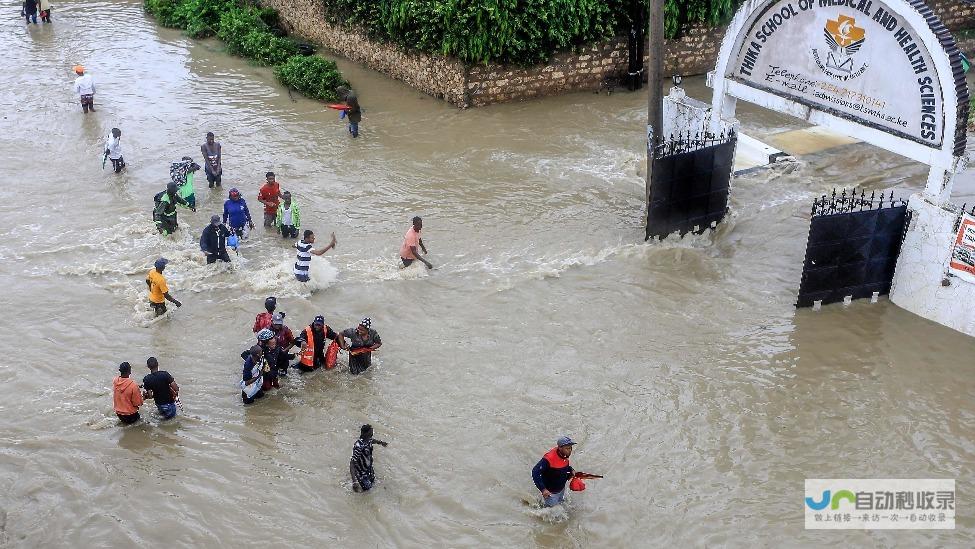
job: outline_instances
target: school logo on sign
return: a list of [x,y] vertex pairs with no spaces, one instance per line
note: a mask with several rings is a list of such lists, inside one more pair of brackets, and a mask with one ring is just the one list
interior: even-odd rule
[[819,52],[814,47],[812,51],[817,64],[824,73],[836,79],[844,81],[861,76],[868,66],[864,63],[857,68],[854,57],[863,45],[866,39],[866,29],[857,26],[854,18],[840,14],[835,20],[827,20],[824,31],[825,41],[829,49],[824,64]]

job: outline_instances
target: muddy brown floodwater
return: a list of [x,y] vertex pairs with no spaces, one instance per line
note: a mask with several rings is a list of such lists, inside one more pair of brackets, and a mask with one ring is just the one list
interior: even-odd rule
[[[863,144],[805,158],[797,171],[757,173],[735,180],[729,219],[711,236],[644,244],[642,159],[646,96],[582,94],[462,111],[350,63],[340,63],[366,108],[360,140],[351,140],[334,112],[282,90],[269,71],[223,53],[218,42],[190,40],[145,18],[139,2],[58,2],[53,25],[26,28],[11,7],[1,23],[0,97],[4,183],[0,188],[0,325],[9,349],[0,364],[0,543],[14,547],[194,546],[471,547],[660,547],[680,540],[692,546],[809,546],[841,539],[856,546],[975,546],[970,500],[975,462],[975,342],[885,302],[795,311],[811,199],[839,185],[895,190],[905,196],[923,187],[924,167]],[[298,198],[305,228],[338,235],[339,248],[314,264],[315,284],[303,289],[289,276],[294,251],[259,227],[230,267],[206,266],[197,250],[199,230],[225,197],[197,183],[199,212],[181,214],[183,232],[168,239],[154,234],[149,216],[153,194],[166,186],[169,162],[198,153],[205,131],[214,131],[224,146],[225,187],[238,186],[257,213],[256,192],[268,169]],[[353,378],[343,369],[287,379],[283,390],[246,409],[239,399],[240,351],[252,343],[251,324],[267,295],[276,295],[292,329],[299,330],[320,312],[338,329],[369,315],[385,343],[369,373]],[[803,530],[803,478],[955,478],[960,496],[957,531],[821,533]],[[138,377],[152,354],[182,385],[185,413],[166,425],[144,407],[145,423],[120,428],[112,412],[111,383],[119,361],[131,361]],[[606,475],[557,512],[536,509],[529,469],[563,432],[580,441],[572,460],[577,467]],[[379,485],[367,496],[351,493],[347,462],[360,424],[370,421],[390,447],[375,450]],[[158,255],[168,256],[171,291],[185,306],[153,323],[145,310],[143,277]],[[425,218],[424,238],[437,270],[399,270],[395,261],[403,233],[416,213]],[[96,79],[98,113],[84,117],[73,95],[71,66],[80,61]],[[102,142],[111,126],[121,127],[128,170],[118,177],[100,168]],[[743,107],[745,129],[758,137],[802,127],[790,119]],[[967,174],[958,184],[957,201],[975,203],[975,185]],[[708,95],[699,78],[688,82],[691,95]]]

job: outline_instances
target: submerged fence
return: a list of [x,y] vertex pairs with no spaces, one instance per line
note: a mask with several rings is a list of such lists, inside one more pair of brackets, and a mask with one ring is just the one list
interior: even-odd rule
[[663,238],[675,232],[681,235],[691,232],[703,232],[713,227],[722,220],[727,211],[729,187],[732,172],[737,135],[733,132],[718,134],[683,134],[659,140],[654,144],[652,161],[651,184],[648,200],[646,238]]
[[875,190],[868,197],[864,191],[843,191],[838,194],[835,189],[831,195],[824,195],[814,200],[811,213],[810,228],[797,303],[796,307],[810,307],[818,300],[823,304],[843,301],[847,298],[856,299],[888,294],[904,234],[909,223],[907,203],[890,193],[877,196]]

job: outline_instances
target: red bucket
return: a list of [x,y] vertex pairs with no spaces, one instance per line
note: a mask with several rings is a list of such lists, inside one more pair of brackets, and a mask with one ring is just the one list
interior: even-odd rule
[[582,479],[577,477],[575,477],[570,480],[569,487],[571,491],[575,491],[577,492],[586,490],[586,486]]

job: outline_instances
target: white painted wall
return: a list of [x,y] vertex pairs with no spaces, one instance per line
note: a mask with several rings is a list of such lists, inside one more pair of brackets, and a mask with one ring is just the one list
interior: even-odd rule
[[672,87],[663,102],[663,136],[667,137],[671,135],[684,134],[690,131],[692,137],[698,133],[702,134],[709,131],[716,133],[726,132],[732,128],[736,133],[740,125],[739,121],[735,119],[716,121],[715,125],[711,128],[711,105],[687,96],[685,90],[679,87]]
[[899,256],[890,297],[893,303],[913,313],[975,337],[975,284],[968,283],[956,277],[949,277],[950,286],[944,288],[941,283],[948,271],[948,265],[956,233],[954,227],[961,212],[949,205],[944,207],[938,206],[922,194],[916,194],[911,197],[908,207],[913,217]]

